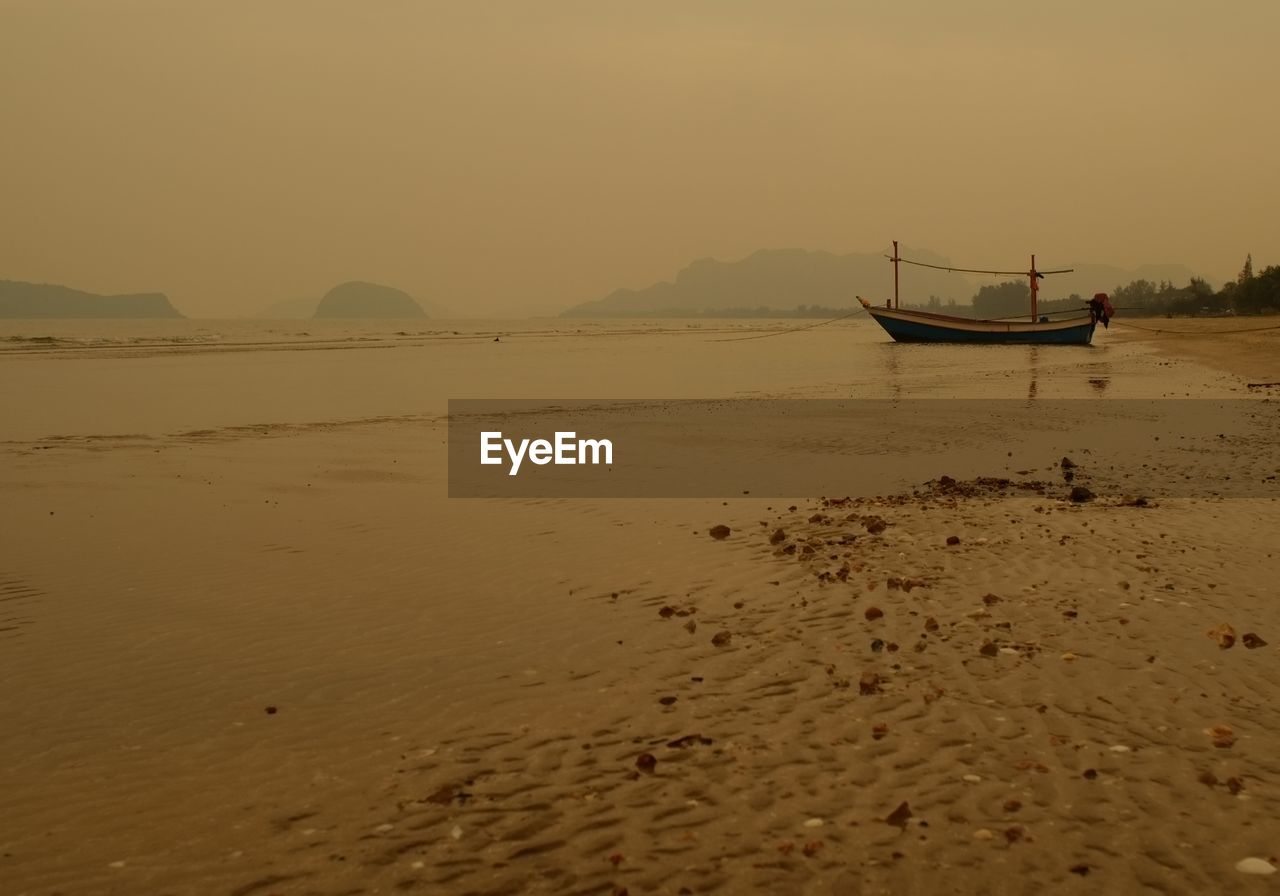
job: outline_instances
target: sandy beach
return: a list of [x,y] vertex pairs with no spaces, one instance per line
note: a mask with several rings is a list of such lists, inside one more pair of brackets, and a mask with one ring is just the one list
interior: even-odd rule
[[[0,489],[0,673],[6,683],[0,734],[0,892],[18,894],[490,894],[1267,892],[1276,882],[1241,860],[1280,864],[1280,736],[1276,530],[1280,528],[1280,388],[1247,385],[1280,379],[1275,333],[1222,334],[1238,321],[1133,321],[1194,336],[1113,327],[1093,349],[968,351],[962,369],[944,347],[889,345],[868,321],[753,342],[727,342],[767,325],[483,325],[354,333],[234,330],[180,343],[178,330],[89,343],[77,332],[4,333]],[[993,457],[987,479],[950,478],[945,462],[914,490],[790,499],[448,499],[445,404],[450,397],[823,398],[1200,398],[1248,405],[1237,429],[1179,447],[1181,462],[1206,482],[1249,475],[1248,493],[1224,499],[1208,487],[1161,493],[1152,466],[1170,463],[1168,443],[1105,461],[1077,444],[1066,468],[1060,456]],[[1116,485],[1129,472],[1145,485],[1135,494]]]

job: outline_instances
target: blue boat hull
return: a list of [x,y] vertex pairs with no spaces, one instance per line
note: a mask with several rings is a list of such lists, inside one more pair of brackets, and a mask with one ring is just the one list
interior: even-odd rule
[[1090,345],[1096,325],[1092,318],[1078,318],[1062,321],[997,321],[975,320],[918,312],[876,308],[864,302],[864,307],[895,341],[921,343],[1018,344]]

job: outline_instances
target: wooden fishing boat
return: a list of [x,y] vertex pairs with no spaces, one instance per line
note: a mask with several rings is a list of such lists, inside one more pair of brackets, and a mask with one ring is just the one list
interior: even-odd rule
[[[993,271],[948,267],[909,261],[898,256],[898,242],[894,241],[894,254],[890,259],[894,264],[894,300],[880,307],[858,296],[862,306],[895,341],[927,343],[1020,344],[1090,345],[1098,320],[1107,323],[1112,310],[1105,294],[1098,294],[1086,309],[1067,312],[1071,317],[1053,319],[1059,312],[1043,315],[1037,313],[1038,282],[1045,274],[1064,273],[1072,270],[1038,271],[1035,266],[1035,255],[1031,255],[1031,268],[1027,271]],[[1027,275],[1030,279],[1030,317],[1000,319],[974,319],[913,310],[904,310],[898,307],[898,262],[950,271],[1002,275]]]
[[1092,315],[1055,320],[1045,317],[1035,321],[1021,320],[983,320],[916,311],[876,307],[860,297],[864,308],[896,342],[955,343],[1066,344],[1089,345],[1097,325]]

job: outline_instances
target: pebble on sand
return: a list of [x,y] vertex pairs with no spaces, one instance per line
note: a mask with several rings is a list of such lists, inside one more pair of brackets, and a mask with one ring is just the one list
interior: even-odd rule
[[1221,749],[1228,749],[1234,745],[1236,738],[1234,731],[1230,726],[1223,725],[1219,725],[1205,730],[1205,733],[1210,736],[1214,747]]
[[722,524],[713,527],[709,530],[709,534],[713,539],[722,540],[726,538],[731,534],[731,529],[727,526]]
[[824,826],[824,820],[821,818],[816,817],[806,820],[802,825],[807,828],[818,828]]
[[904,828],[912,815],[908,802],[904,801],[885,819],[887,824]]
[[1223,623],[1210,629],[1206,633],[1207,637],[1216,641],[1221,649],[1228,649],[1235,645],[1236,639],[1235,630],[1229,623]]
[[425,797],[423,801],[439,805],[449,805],[459,795],[451,785],[443,785],[431,794]]

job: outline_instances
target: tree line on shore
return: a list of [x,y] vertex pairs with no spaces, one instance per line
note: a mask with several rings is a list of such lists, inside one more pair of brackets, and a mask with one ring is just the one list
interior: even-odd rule
[[[651,317],[697,319],[732,318],[782,318],[839,319],[859,313],[851,294],[856,285],[872,283],[878,275],[881,257],[844,256],[798,251],[760,251],[739,262],[696,261],[680,272],[674,283],[665,281],[642,290],[617,290],[604,299],[580,304],[563,313],[568,317]],[[1147,266],[1133,271],[1085,265],[1084,271],[1064,279],[1049,275],[1041,281],[1036,311],[1041,315],[1083,312],[1095,289],[1107,292],[1118,313],[1137,316],[1208,316],[1280,313],[1280,266],[1270,266],[1255,274],[1250,256],[1237,277],[1216,290],[1204,279],[1190,275],[1185,285],[1177,286],[1174,281],[1191,273],[1182,265]],[[942,279],[922,284],[913,276],[914,296],[929,295],[927,302],[904,300],[900,307],[964,317],[992,319],[1025,317],[1030,311],[1030,288],[1025,278],[984,285],[967,301],[953,290],[938,296],[946,286]],[[1105,282],[1127,276],[1136,278],[1123,285]],[[1088,295],[1065,291],[1090,288]]]
[[[1236,279],[1216,291],[1202,278],[1192,277],[1186,286],[1177,286],[1169,281],[1153,282],[1142,278],[1114,288],[1108,293],[1113,306],[1120,312],[1145,316],[1211,316],[1273,314],[1280,313],[1280,266],[1268,266],[1255,275],[1250,254]],[[1025,315],[1030,307],[1030,287],[1025,281],[1008,281],[981,287],[973,297],[971,305],[963,305],[953,301],[944,303],[935,296],[925,305],[907,306],[921,310],[988,319]],[[1083,310],[1090,297],[1073,294],[1065,298],[1038,300],[1039,314]]]

